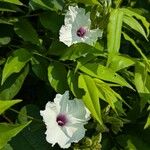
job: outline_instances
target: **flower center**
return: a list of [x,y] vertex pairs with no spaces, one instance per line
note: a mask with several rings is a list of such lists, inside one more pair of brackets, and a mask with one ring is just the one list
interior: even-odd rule
[[86,33],[86,29],[82,27],[80,27],[77,31],[77,33],[76,31],[77,36],[81,37],[85,37],[84,36]]
[[56,119],[56,123],[57,122],[59,126],[63,126],[68,122],[67,117],[63,114],[59,114]]

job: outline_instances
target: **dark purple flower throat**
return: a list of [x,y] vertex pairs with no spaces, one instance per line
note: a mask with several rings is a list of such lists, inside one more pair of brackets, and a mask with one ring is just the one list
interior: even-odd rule
[[77,31],[77,33],[76,31],[77,36],[81,37],[85,37],[84,36],[86,33],[86,29],[82,27],[80,27]]
[[66,115],[62,114],[59,114],[56,119],[56,123],[57,122],[59,126],[64,126],[68,121]]

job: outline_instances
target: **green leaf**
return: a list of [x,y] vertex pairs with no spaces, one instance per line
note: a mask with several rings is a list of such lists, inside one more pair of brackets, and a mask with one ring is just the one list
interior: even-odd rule
[[51,85],[57,92],[62,94],[63,93],[68,89],[67,78],[67,72],[63,64],[56,62],[52,63],[48,66],[48,79]]
[[0,47],[7,44],[11,41],[11,37],[12,38],[14,33],[13,28],[11,25],[3,22],[1,22],[0,25],[0,34],[1,32],[0,37]]
[[0,1],[0,11],[5,12],[21,12],[22,10],[20,8],[13,4],[12,3],[8,3]]
[[106,121],[104,122],[111,124],[111,129],[116,135],[119,131],[123,131],[120,129],[123,127],[123,123],[124,123],[119,117],[111,116],[106,116],[104,120]]
[[136,89],[137,89],[139,93],[145,93],[146,91],[146,85],[145,87],[146,79],[146,73],[147,75],[146,69],[144,64],[140,62],[137,62],[135,66],[135,83]]
[[11,140],[11,138],[15,136],[22,130],[31,123],[31,121],[25,124],[19,125],[20,124],[16,124],[12,125],[14,124],[0,123],[0,149],[4,147],[7,143],[7,142]]
[[0,100],[0,114],[1,114],[11,107],[12,106],[22,101],[20,100],[4,100],[6,101]]
[[44,12],[46,13],[42,13],[40,16],[40,21],[43,26],[48,29],[55,33],[57,33],[60,29],[61,25],[62,26],[64,19],[63,17],[59,15],[55,12]]
[[80,69],[80,70],[89,75],[93,77],[101,79],[107,81],[116,83],[122,86],[125,86],[129,88],[133,89],[127,81],[126,83],[126,80],[122,77],[116,73],[111,69],[97,63],[88,63],[86,64],[85,64],[78,68]]
[[130,17],[134,17],[141,21],[145,28],[146,28],[147,36],[148,38],[149,34],[149,30],[150,24],[146,19],[146,18],[131,10],[127,8],[122,8],[121,10],[123,11],[125,15]]
[[145,105],[149,100],[150,103],[150,89],[147,88],[147,83],[149,86],[148,82],[150,81],[148,81],[150,78],[147,77],[149,76],[145,65],[145,64],[141,62],[137,62],[135,66],[135,74],[134,78],[135,86],[141,98],[140,104],[141,106],[141,110],[143,109]]
[[97,87],[98,87],[99,91],[99,95],[101,99],[108,103],[117,114],[122,113],[120,114],[125,114],[125,113],[122,107],[122,102],[120,101],[124,101],[123,100],[119,94],[118,94],[110,88],[107,84],[107,83],[104,82],[98,79],[94,79],[95,82]]
[[124,23],[129,26],[136,31],[143,35],[145,38],[146,39],[147,39],[148,41],[147,36],[143,28],[137,20],[132,17],[131,17],[124,15],[123,20]]
[[49,64],[49,62],[45,59],[41,57],[34,57],[31,59],[32,69],[33,71],[38,78],[45,81],[49,81],[47,80],[47,76],[48,72],[47,74],[47,68]]
[[108,21],[107,32],[107,48],[109,53],[114,54],[119,52],[121,39],[122,24],[123,20],[123,11],[120,10],[122,9],[114,9],[110,12],[109,23]]
[[63,9],[64,1],[65,0],[49,0],[51,1],[43,0],[31,0],[30,3],[31,8],[34,9],[46,9],[54,11],[62,10]]
[[71,70],[69,70],[68,73],[67,77],[68,81],[68,86],[69,84],[70,89],[76,98],[77,97],[79,99],[81,99],[83,94],[84,94],[84,90],[80,89],[79,90],[78,84],[78,80],[79,74],[78,74]]
[[13,150],[13,148],[9,145],[11,144],[7,144],[0,150]]
[[111,61],[108,67],[110,68],[115,72],[119,71],[119,70],[127,68],[134,65],[135,63],[134,59],[128,56],[124,55],[115,55],[112,59],[111,57]]
[[18,5],[22,5],[22,3],[18,0],[0,0],[0,2],[6,2]]
[[141,139],[141,137],[136,136],[138,135],[132,135],[126,134],[128,135],[121,135],[117,137],[117,141],[120,145],[122,147],[127,150],[149,150],[150,147],[149,146],[145,141]]
[[97,1],[99,0],[76,0],[77,3],[81,3],[89,5],[95,5],[93,4],[97,5],[95,4],[101,4]]
[[103,129],[105,129],[102,119],[101,112],[100,104],[99,99],[99,92],[95,84],[95,83],[91,77],[87,75],[81,74],[80,75],[78,80],[78,84],[79,88],[83,89],[85,92],[85,93],[82,97],[82,101],[83,99],[84,103],[86,106],[90,111],[93,116],[100,124]]
[[122,32],[124,37],[127,41],[131,42],[131,43],[137,50],[143,58],[149,67],[150,67],[149,61],[145,55],[142,51],[137,45],[135,41],[126,34],[127,33]]
[[0,38],[0,45],[4,45],[8,44],[11,40],[11,38],[9,37],[2,37],[4,38]]
[[150,112],[147,118],[147,120],[145,124],[144,129],[150,128]]
[[82,57],[86,57],[87,54],[90,54],[98,56],[104,56],[104,53],[101,51],[95,48],[94,47],[84,43],[77,43],[79,44],[75,44],[66,49],[66,51],[62,57],[61,56],[61,60],[72,60],[74,61],[78,58]]
[[50,55],[54,55],[59,56],[65,55],[63,54],[67,52],[66,51],[67,46],[63,43],[56,39],[55,38],[52,42],[50,47],[47,53]]
[[[21,147],[21,150],[56,150],[60,148],[58,146],[54,146],[52,149],[51,143],[50,145],[46,140],[45,132],[46,130],[44,123],[41,119],[40,112],[39,108],[35,105],[26,105],[28,106],[25,106],[21,109],[20,113],[21,112],[23,108],[24,112],[26,112],[25,114],[23,113],[22,117],[25,118],[26,116],[30,116],[34,118],[34,119],[31,124],[16,136],[9,142],[13,148],[15,150],[20,150]],[[21,116],[21,113],[18,115]],[[20,120],[19,121],[20,123]]]
[[16,73],[20,72],[22,69],[31,58],[31,55],[27,50],[23,49],[19,49],[15,51],[14,51],[12,55],[9,57],[8,58],[5,64],[2,74],[2,79],[1,83],[3,84],[8,77],[13,74]]
[[17,35],[23,39],[25,41],[30,42],[36,45],[40,46],[41,44],[35,29],[34,29],[28,20],[24,19],[19,19],[18,22],[17,21],[14,25],[14,29]]
[[0,86],[0,99],[4,100],[13,99],[16,94],[18,93],[21,88],[24,81],[29,71],[29,66],[26,66],[19,74],[15,74],[10,77],[6,80],[2,86]]

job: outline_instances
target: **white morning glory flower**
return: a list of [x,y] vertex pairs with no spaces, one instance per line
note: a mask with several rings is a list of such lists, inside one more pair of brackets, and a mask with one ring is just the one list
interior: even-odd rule
[[103,30],[97,29],[90,30],[91,22],[90,18],[90,14],[89,12],[85,14],[85,9],[81,8],[78,8],[78,6],[74,7],[73,6],[69,6],[69,11],[66,12],[64,23],[66,24],[61,27],[60,32],[59,40],[64,43],[68,46],[72,46],[70,45],[75,44],[81,42],[86,43],[90,45],[94,45],[96,42],[98,37],[102,37]]
[[54,146],[57,142],[61,148],[66,148],[70,147],[71,143],[74,142],[76,143],[77,142],[83,138],[85,134],[85,130],[84,126],[90,118],[90,114],[89,110],[85,107],[83,102],[80,100],[75,98],[74,100],[69,100],[69,93],[67,90],[63,95],[59,94],[57,94],[54,100],[54,102],[48,102],[46,105],[46,106],[45,110],[41,111],[40,112],[41,116],[42,116],[47,128],[46,133],[45,131],[46,136],[46,140]]

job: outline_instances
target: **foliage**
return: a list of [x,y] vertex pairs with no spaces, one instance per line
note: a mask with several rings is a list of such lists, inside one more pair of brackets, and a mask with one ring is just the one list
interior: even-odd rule
[[[91,113],[92,118],[86,126],[87,132],[85,138],[78,143],[72,145],[71,149],[92,149],[91,148],[106,150],[110,149],[115,150],[119,149],[136,150],[150,150],[150,144],[149,140],[150,136],[150,44],[149,42],[150,38],[149,34],[150,30],[150,13],[148,9],[149,1],[131,0],[54,0],[0,0],[0,77],[1,81],[0,88],[0,149],[5,150],[18,150],[21,148],[28,150],[33,149],[39,150],[58,149],[58,146],[53,147],[45,141],[45,128],[39,115],[39,110],[43,109],[47,101],[52,101],[56,93],[63,93],[67,90],[71,91],[72,96],[83,100],[84,103]],[[75,4],[91,12],[92,28],[99,28],[103,30],[103,38],[98,40],[94,46],[83,43],[74,44],[69,47],[59,41],[59,31],[64,22],[64,15],[69,6],[75,6]]]

